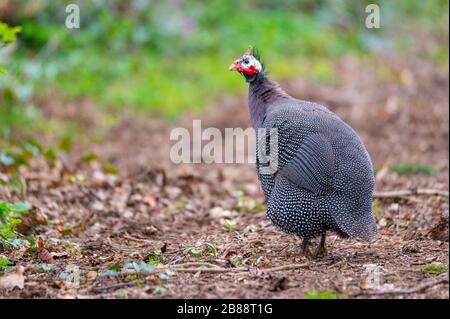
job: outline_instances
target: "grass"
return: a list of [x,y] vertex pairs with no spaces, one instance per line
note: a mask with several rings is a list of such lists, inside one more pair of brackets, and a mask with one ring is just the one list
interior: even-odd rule
[[[175,118],[185,111],[199,111],[209,101],[224,94],[236,94],[245,90],[245,85],[238,75],[227,71],[231,61],[243,54],[248,45],[255,45],[261,49],[263,58],[275,78],[283,78],[298,75],[322,82],[331,83],[334,79],[332,60],[345,53],[363,53],[366,47],[356,31],[340,32],[311,15],[283,10],[269,10],[265,8],[255,8],[250,16],[243,7],[239,11],[231,3],[215,1],[210,6],[216,6],[224,13],[218,17],[212,10],[198,13],[195,5],[186,7],[186,15],[194,21],[195,29],[189,36],[179,30],[173,34],[158,34],[160,26],[155,26],[155,39],[142,43],[133,43],[135,37],[149,24],[156,23],[158,17],[153,17],[143,25],[123,15],[117,16],[105,11],[87,28],[81,28],[75,35],[53,23],[43,24],[37,19],[24,21],[22,41],[17,54],[9,67],[14,75],[20,79],[26,74],[37,94],[44,95],[54,88],[70,100],[79,97],[91,97],[100,105],[119,108],[132,107],[141,110],[147,110],[170,119]],[[52,42],[58,48],[53,52],[43,53],[30,60],[30,49],[39,48]],[[244,5],[236,2],[238,8]]]
[[390,165],[390,170],[393,172],[397,173],[398,175],[405,176],[417,175],[428,176],[435,175],[439,172],[437,168],[433,166],[414,163],[398,163],[400,164],[395,164],[391,166]]
[[[8,34],[9,42],[21,27],[13,54],[0,50],[0,63],[8,72],[0,76],[0,139],[16,135],[19,129],[56,135],[81,133],[75,124],[68,124],[68,130],[63,123],[43,118],[32,102],[35,96],[50,98],[52,91],[63,101],[90,99],[96,107],[111,109],[131,109],[141,111],[150,116],[159,116],[169,120],[175,119],[187,112],[202,112],[207,104],[224,96],[244,94],[247,86],[240,75],[227,71],[230,62],[243,54],[249,44],[259,48],[272,78],[278,80],[295,76],[325,84],[335,82],[335,61],[345,55],[368,58],[376,49],[394,48],[407,51],[415,47],[414,36],[398,37],[381,30],[369,31],[362,26],[366,1],[342,2],[326,0],[316,4],[282,0],[276,2],[258,1],[251,2],[210,0],[207,8],[200,0],[182,1],[178,4],[162,1],[142,2],[145,7],[138,10],[124,3],[125,15],[115,1],[99,0],[96,6],[90,1],[82,0],[82,27],[76,31],[66,29],[61,11],[64,1],[50,1],[30,14],[23,15],[25,4],[17,4],[17,15],[11,23],[15,34]],[[448,1],[418,2],[401,1],[394,2],[380,0],[374,1],[390,12],[392,25],[383,25],[386,30],[404,25],[420,27],[437,36],[447,31],[448,14]],[[439,42],[424,53],[432,61],[448,66],[448,45]],[[395,45],[397,40],[404,45]]]
[[306,291],[305,294],[306,295],[306,299],[346,299],[346,295],[345,292],[344,292],[339,295],[334,292],[330,290],[321,290],[317,291]]
[[432,275],[438,275],[449,271],[448,264],[436,263],[430,263],[432,264],[423,265],[421,269],[423,273],[429,274]]

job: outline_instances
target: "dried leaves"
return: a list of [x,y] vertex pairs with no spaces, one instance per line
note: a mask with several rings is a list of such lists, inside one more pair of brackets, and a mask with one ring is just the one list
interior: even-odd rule
[[17,265],[15,272],[12,272],[7,274],[2,277],[0,277],[0,291],[3,289],[7,291],[11,290],[15,288],[22,289],[24,288],[24,283],[25,279],[24,274],[24,267],[19,265],[18,267]]

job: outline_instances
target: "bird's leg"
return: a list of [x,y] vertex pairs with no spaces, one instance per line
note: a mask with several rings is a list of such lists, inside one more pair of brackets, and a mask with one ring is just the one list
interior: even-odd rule
[[304,238],[301,244],[300,250],[300,254],[307,257],[311,256],[311,253],[309,251],[309,239],[305,238]]
[[327,255],[326,240],[326,231],[323,231],[321,235],[320,243],[315,251],[314,256],[315,258],[319,258],[323,257]]

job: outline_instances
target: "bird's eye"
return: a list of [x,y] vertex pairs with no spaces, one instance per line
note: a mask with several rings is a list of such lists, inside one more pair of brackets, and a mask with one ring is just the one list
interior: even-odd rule
[[243,60],[244,64],[248,64],[249,63],[249,59],[245,59]]

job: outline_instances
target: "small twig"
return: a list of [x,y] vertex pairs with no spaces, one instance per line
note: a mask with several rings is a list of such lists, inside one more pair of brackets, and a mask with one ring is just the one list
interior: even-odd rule
[[142,239],[133,237],[129,235],[125,235],[127,234],[121,236],[124,238],[132,241],[138,242],[149,243],[154,243],[150,240]]
[[274,272],[288,270],[292,270],[296,269],[305,268],[309,267],[309,263],[303,263],[301,264],[292,264],[281,266],[269,268],[261,269],[259,269],[259,271],[266,272]]
[[172,269],[177,268],[185,267],[198,266],[214,267],[216,268],[221,266],[216,265],[206,262],[186,262],[188,263],[173,264],[171,267]]
[[397,294],[409,294],[422,292],[428,289],[437,285],[442,284],[449,283],[449,277],[448,272],[430,280],[424,281],[415,287],[403,289],[404,288],[390,289],[383,290],[365,291],[360,292],[354,295],[356,296],[361,295],[374,295]]
[[88,187],[87,187],[84,185],[82,185],[82,187],[80,189],[85,195],[94,197],[97,201],[102,202],[104,202],[104,200],[99,197],[93,190]]
[[381,192],[375,192],[373,197],[376,198],[396,198],[405,196],[420,195],[427,195],[436,196],[449,197],[449,192],[444,190],[430,189],[408,189],[406,190],[389,191]]
[[200,267],[190,268],[176,268],[170,267],[172,268],[166,268],[172,270],[176,272],[198,273],[200,272],[203,273],[214,273],[241,272],[245,272],[249,271],[249,269],[240,267],[238,268],[222,268],[218,267],[212,268],[204,268]]
[[[286,270],[290,270],[309,267],[309,263],[297,264],[291,264],[277,267],[267,268],[257,269],[259,268],[247,268],[243,267],[229,268],[223,268],[209,263],[203,262],[189,262],[187,263],[179,264],[179,266],[190,266],[201,265],[202,267],[187,268],[179,267],[167,266],[159,268],[156,270],[163,271],[170,269],[176,272],[195,273],[200,273],[198,272],[207,273],[246,273],[258,271],[261,272],[273,272]],[[100,292],[104,292],[108,290],[121,288],[135,285],[137,281],[132,281],[130,282],[120,283],[108,286],[91,288],[91,291]],[[206,266],[211,268],[203,268]]]
[[302,264],[291,264],[282,266],[267,268],[247,268],[245,267],[227,268],[220,267],[208,268],[199,267],[191,268],[175,267],[173,266],[161,268],[161,270],[169,269],[180,272],[197,273],[197,272],[212,273],[225,273],[230,272],[234,273],[238,272],[245,273],[258,271],[261,272],[274,272],[287,270],[291,270],[303,268],[307,268],[309,265],[307,262]]
[[92,291],[101,292],[112,289],[122,288],[124,287],[133,286],[137,283],[134,281],[130,282],[120,283],[117,284],[103,287],[95,287],[91,289]]

